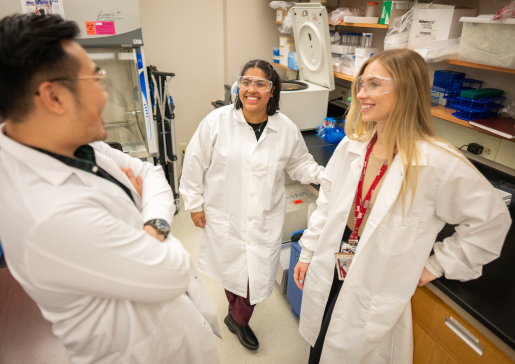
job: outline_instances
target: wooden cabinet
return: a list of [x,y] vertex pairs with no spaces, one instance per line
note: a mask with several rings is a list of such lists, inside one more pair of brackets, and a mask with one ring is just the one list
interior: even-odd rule
[[515,362],[496,347],[481,333],[473,326],[466,321],[435,294],[426,287],[417,288],[412,300],[412,306],[414,338],[414,364],[514,364]]

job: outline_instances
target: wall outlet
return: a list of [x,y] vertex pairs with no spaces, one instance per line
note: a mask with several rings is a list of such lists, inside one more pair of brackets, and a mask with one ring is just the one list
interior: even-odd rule
[[181,156],[186,154],[187,143],[180,143],[179,146],[179,151]]
[[492,151],[491,150],[490,148],[486,148],[483,150],[483,154],[487,156],[490,156]]

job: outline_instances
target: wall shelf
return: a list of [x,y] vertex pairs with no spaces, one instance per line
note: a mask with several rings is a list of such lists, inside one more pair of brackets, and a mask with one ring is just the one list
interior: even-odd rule
[[355,77],[350,75],[344,74],[345,73],[334,72],[334,77],[345,80],[352,82],[355,80]]
[[278,63],[271,62],[273,63],[270,64],[277,66],[281,68],[283,68],[287,70],[288,70],[295,72],[299,72],[297,71],[296,71],[282,64]]
[[447,108],[441,105],[431,107],[431,112],[432,116],[454,123],[463,126],[497,138],[507,140],[515,143],[514,139],[505,138],[497,134],[489,132],[481,128],[476,127],[472,125],[467,121],[455,117],[451,114],[456,111],[455,110]]
[[387,29],[389,25],[385,24],[386,25],[381,24],[361,23],[349,23],[341,22],[336,24],[330,21],[329,20],[329,25],[338,26],[348,26],[355,27],[372,28],[376,28]]
[[468,67],[483,69],[500,72],[509,73],[515,74],[515,69],[511,69],[492,66],[474,63],[463,61],[456,59],[451,59],[453,60],[448,60],[443,62],[450,64],[463,66]]
[[[344,26],[357,27],[370,28],[374,28],[387,29],[388,25],[379,24],[361,23],[349,23],[341,22],[337,24],[332,23],[334,22],[329,21],[329,25],[336,26]],[[282,25],[282,22],[274,21],[274,24]]]

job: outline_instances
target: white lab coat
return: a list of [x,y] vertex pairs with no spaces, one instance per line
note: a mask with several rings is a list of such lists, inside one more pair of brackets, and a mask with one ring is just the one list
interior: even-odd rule
[[[325,340],[320,363],[366,364],[412,364],[413,352],[411,312],[410,301],[433,246],[436,258],[445,272],[446,278],[464,281],[477,278],[481,275],[483,265],[498,257],[511,222],[507,208],[493,187],[473,168],[454,154],[426,142],[420,142],[420,175],[412,207],[403,218],[401,202],[393,206],[400,190],[403,172],[400,156],[396,156],[387,173],[361,237],[354,260],[337,299]],[[322,176],[321,188],[316,210],[310,219],[308,228],[300,242],[302,247],[314,252],[305,280],[299,330],[302,336],[313,346],[318,336],[332,282],[335,265],[334,253],[338,251],[361,173],[367,144],[345,138],[337,148]],[[446,222],[458,225],[453,236],[435,244],[436,237]],[[410,206],[411,198],[405,205]]]
[[271,296],[278,266],[285,209],[285,171],[294,179],[306,184],[315,183],[323,168],[317,164],[309,153],[302,136],[296,125],[284,115],[279,113],[269,117],[267,125],[258,142],[253,130],[247,123],[241,110],[235,110],[232,104],[212,112],[202,121],[187,148],[180,187],[186,209],[195,211],[203,206],[206,217],[206,228],[202,229],[198,262],[198,270],[219,281],[225,289],[243,297],[247,297],[247,280],[250,288],[250,303],[255,304]]
[[[52,330],[62,341],[72,362],[77,364],[96,363],[114,364],[131,363],[152,364],[187,363],[219,363],[213,332],[221,336],[216,316],[188,254],[177,239],[170,235],[163,244],[143,231],[143,223],[153,218],[161,218],[171,223],[173,216],[173,196],[160,168],[129,157],[101,142],[92,143],[98,165],[129,188],[136,204],[116,184],[84,171],[70,167],[49,156],[7,138],[0,125],[0,232],[8,266],[14,277],[37,304],[45,318],[53,324]],[[132,168],[143,180],[143,199],[138,195],[128,179],[120,170],[120,166]]]

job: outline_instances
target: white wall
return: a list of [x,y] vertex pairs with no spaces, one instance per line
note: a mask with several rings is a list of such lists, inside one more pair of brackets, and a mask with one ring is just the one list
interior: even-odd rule
[[[169,88],[175,104],[177,143],[188,143],[202,119],[214,109],[210,102],[224,99],[224,83],[233,83],[244,64],[251,59],[264,59],[272,63],[273,57],[273,47],[278,46],[280,34],[274,24],[275,12],[269,5],[269,0],[199,0],[191,3],[177,0],[140,0],[141,18],[147,65],[155,65],[160,71],[173,72],[177,75],[172,80]],[[277,70],[283,75],[285,70]]]
[[140,0],[141,18],[147,65],[155,65],[160,71],[173,72],[177,75],[171,81],[169,89],[175,103],[176,139],[177,143],[188,143],[202,120],[213,108],[211,102],[224,97],[224,47],[223,24],[223,0],[198,0],[192,3],[184,1],[170,0]]
[[225,0],[227,12],[226,33],[227,51],[225,56],[226,58],[226,82],[232,84],[246,62],[253,59],[263,59],[271,63],[273,62],[273,47],[278,47],[280,32],[276,29],[280,26],[273,23],[275,16],[275,10],[269,6],[270,1],[264,0]]

